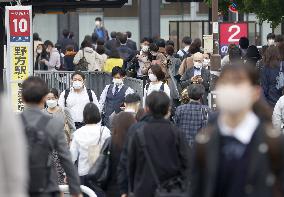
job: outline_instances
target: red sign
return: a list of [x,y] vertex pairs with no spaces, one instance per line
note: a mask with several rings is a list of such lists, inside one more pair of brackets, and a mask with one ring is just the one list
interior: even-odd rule
[[9,10],[9,18],[10,36],[10,41],[13,42],[30,42],[31,31],[30,28],[30,11],[28,10]]
[[228,50],[228,45],[233,44],[234,44],[238,45],[241,37],[248,37],[248,23],[220,23],[220,36],[219,40],[220,44],[221,55],[226,55],[226,54]]
[[228,44],[238,44],[240,38],[243,37],[248,37],[248,24],[246,23],[221,23],[220,26],[220,43],[221,45]]

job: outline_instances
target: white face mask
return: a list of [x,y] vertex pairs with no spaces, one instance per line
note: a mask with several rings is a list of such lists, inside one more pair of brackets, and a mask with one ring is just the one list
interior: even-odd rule
[[149,80],[152,82],[156,82],[157,80],[157,76],[153,74],[149,74]]
[[145,45],[141,48],[141,50],[142,52],[147,53],[149,49],[149,46]]
[[77,90],[82,88],[83,86],[83,82],[79,81],[74,81],[73,84],[73,88]]
[[203,64],[206,68],[210,63],[210,59],[204,59]]
[[101,22],[99,21],[95,21],[95,25],[98,27],[102,26],[101,25]]
[[123,79],[119,79],[115,78],[113,80],[114,85],[119,85],[123,84]]
[[268,46],[276,45],[275,44],[275,40],[273,39],[269,39],[268,42]]
[[252,88],[246,85],[246,86],[223,85],[222,85],[218,85],[216,89],[217,95],[215,96],[217,96],[216,100],[217,106],[221,112],[232,114],[236,114],[246,109],[250,109],[251,108],[253,104],[252,95]]
[[49,108],[55,108],[57,106],[58,102],[57,100],[48,100],[47,99],[46,104],[48,107]]
[[37,51],[38,54],[41,54],[42,52],[41,48],[40,50],[39,48]]
[[202,63],[198,62],[194,62],[194,67],[197,69],[201,69],[203,65]]

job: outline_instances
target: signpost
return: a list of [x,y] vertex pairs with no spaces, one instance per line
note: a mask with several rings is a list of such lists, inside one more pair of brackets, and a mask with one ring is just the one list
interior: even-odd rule
[[32,75],[33,69],[33,51],[32,28],[32,6],[6,6],[5,20],[5,24],[7,31],[7,66],[6,64],[7,73],[6,80],[7,78],[8,95],[14,110],[14,111],[19,112],[23,111],[24,107],[21,95],[22,83],[28,76]]
[[224,56],[227,54],[228,50],[228,46],[231,44],[239,44],[239,41],[241,37],[248,37],[248,23],[243,22],[241,23],[221,23],[220,26],[220,49],[221,55]]

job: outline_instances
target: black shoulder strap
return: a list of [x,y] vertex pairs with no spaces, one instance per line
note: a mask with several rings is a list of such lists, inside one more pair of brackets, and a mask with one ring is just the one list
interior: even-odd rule
[[164,89],[165,83],[163,82],[160,88],[160,91],[164,92]]
[[144,127],[143,125],[142,127],[140,127],[137,133],[139,142],[141,146],[146,159],[146,161],[149,166],[151,172],[158,187],[159,189],[161,186],[157,173],[156,175],[156,172],[151,159],[149,153],[147,149],[147,144],[145,138],[144,131],[143,133]]
[[91,89],[87,89],[87,92],[89,97],[89,101],[92,103],[93,102],[93,98]]
[[184,55],[182,56],[184,56],[188,53],[183,49],[180,51],[182,51]]
[[146,86],[146,91],[148,91],[150,84],[151,83],[147,83]]
[[70,91],[70,89],[66,89],[65,91],[64,98],[64,106],[67,107],[67,99],[69,95]]

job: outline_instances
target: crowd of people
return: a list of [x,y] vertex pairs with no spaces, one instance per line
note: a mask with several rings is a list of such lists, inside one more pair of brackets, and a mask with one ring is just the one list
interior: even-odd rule
[[[176,50],[172,40],[142,38],[139,52],[135,42],[131,40],[131,32],[120,33],[112,31],[109,39],[107,30],[103,27],[101,18],[96,18],[96,27],[92,36],[86,36],[79,49],[74,41],[72,32],[65,30],[62,38],[56,45],[49,41],[42,42],[36,38],[35,69],[48,70],[60,69],[74,71],[71,78],[71,87],[60,93],[55,89],[49,89],[44,81],[37,77],[30,77],[22,84],[22,97],[25,104],[25,110],[20,116],[22,124],[14,118],[1,97],[0,120],[1,149],[6,150],[12,146],[16,154],[8,154],[4,151],[1,152],[3,160],[0,164],[0,173],[7,174],[7,183],[3,189],[5,196],[20,197],[30,196],[35,197],[56,197],[60,195],[57,184],[69,184],[70,194],[76,197],[81,196],[80,184],[88,186],[100,197],[150,197],[167,195],[174,196],[191,196],[196,197],[283,196],[284,188],[284,140],[283,136],[284,114],[284,98],[283,94],[284,82],[284,37],[280,35],[268,34],[267,43],[260,51],[256,46],[249,44],[248,38],[241,38],[238,45],[229,45],[228,55],[222,58],[221,73],[215,86],[217,111],[212,111],[208,105],[208,95],[210,91],[210,54],[204,53],[200,39],[183,38],[181,50]],[[85,85],[85,76],[81,68],[91,71],[104,71],[110,73],[113,79],[111,83],[105,87],[100,97]],[[142,98],[130,87],[124,84],[125,76],[129,76],[144,80],[144,94]],[[17,190],[13,190],[11,183],[16,180]],[[12,121],[16,124],[6,126],[5,120]],[[9,165],[22,172],[7,170]],[[12,136],[5,137],[7,128]],[[5,141],[7,137],[12,141]]]

